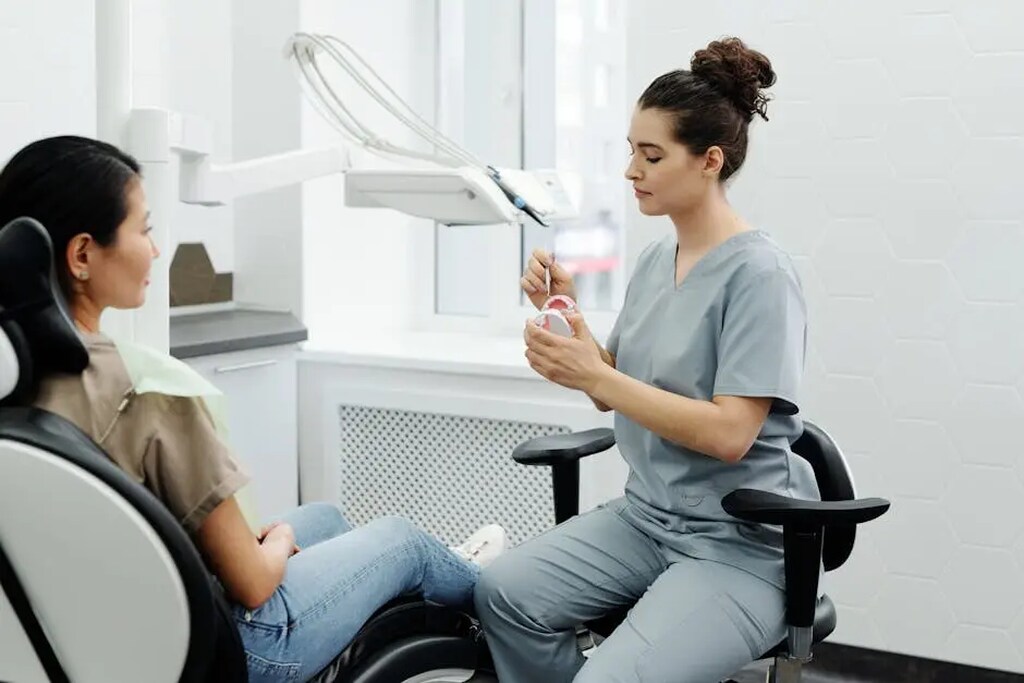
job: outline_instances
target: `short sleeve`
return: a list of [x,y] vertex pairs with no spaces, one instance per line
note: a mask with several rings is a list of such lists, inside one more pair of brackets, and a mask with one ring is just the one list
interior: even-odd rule
[[806,340],[806,308],[800,286],[794,275],[781,268],[774,268],[748,280],[732,295],[727,297],[722,330],[718,351],[718,363],[713,395],[774,398],[771,412],[793,415],[797,413],[799,404],[797,398],[802,378]]
[[147,486],[157,495],[190,533],[196,532],[210,513],[222,502],[236,493],[249,479],[218,434],[211,416],[201,398],[164,396],[151,394],[155,402],[151,413],[154,430],[143,460],[143,471]]

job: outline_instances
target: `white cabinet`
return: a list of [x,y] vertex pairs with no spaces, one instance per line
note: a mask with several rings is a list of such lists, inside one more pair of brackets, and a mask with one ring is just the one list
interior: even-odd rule
[[277,517],[298,504],[297,405],[296,345],[287,345],[190,358],[184,360],[225,393],[229,438],[236,455],[252,477],[250,497],[262,522]]

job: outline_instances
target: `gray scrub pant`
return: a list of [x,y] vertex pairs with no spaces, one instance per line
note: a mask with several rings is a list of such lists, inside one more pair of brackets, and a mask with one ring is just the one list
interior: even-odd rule
[[[667,557],[664,548],[619,514],[626,503],[621,499],[568,521],[506,553],[484,570],[475,590],[475,605],[482,622],[501,683],[714,683],[731,675],[781,641],[784,635],[784,594],[779,588],[746,572],[721,563],[678,556]],[[638,600],[626,621],[586,659],[577,648],[575,626]]]

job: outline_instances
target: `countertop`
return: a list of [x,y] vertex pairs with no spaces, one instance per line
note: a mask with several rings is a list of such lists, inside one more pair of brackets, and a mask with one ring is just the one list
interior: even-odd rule
[[294,315],[288,312],[257,310],[240,308],[220,311],[193,313],[172,316],[170,323],[170,354],[180,359],[302,342],[308,339],[308,330]]

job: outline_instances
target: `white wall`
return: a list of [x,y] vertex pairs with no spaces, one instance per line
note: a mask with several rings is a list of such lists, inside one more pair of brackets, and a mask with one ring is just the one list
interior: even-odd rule
[[[169,20],[169,87],[170,109],[202,117],[212,123],[214,134],[212,160],[216,162],[233,160],[232,116],[233,112],[232,87],[233,59],[232,0],[167,0]],[[175,214],[174,237],[176,242],[204,242],[216,272],[234,271],[234,206],[204,207],[179,203]]]
[[6,65],[0,71],[0,166],[19,149],[34,139],[60,134],[96,135],[95,27],[93,3],[76,0],[55,0],[46,4],[8,1],[0,3],[0,64]]
[[[275,0],[233,0],[232,138],[235,160],[245,160],[298,149],[302,146],[300,113],[301,109],[299,84],[290,62],[284,58],[282,50],[287,38],[299,29],[300,4]],[[235,301],[244,304],[256,303],[264,306],[292,311],[301,318],[303,314],[302,275],[302,187],[293,186],[236,199],[234,203],[235,230],[234,249],[235,276],[234,283]]]
[[[216,0],[132,0],[133,105],[165,107],[210,119],[215,128],[214,162],[231,161],[297,148],[340,144],[342,138],[299,98],[298,83],[280,52],[286,38],[300,28],[337,35],[352,42],[390,84],[430,120],[434,118],[434,4],[404,0],[365,4],[307,0],[299,5]],[[204,241],[217,271],[234,270],[237,300],[303,312],[305,288],[314,335],[328,340],[353,328],[341,322],[356,313],[369,324],[393,328],[407,327],[413,313],[409,294],[415,283],[410,230],[430,229],[431,224],[387,211],[344,209],[341,175],[239,201],[235,206],[213,208],[178,205],[173,218],[171,242]],[[4,69],[0,76],[0,154],[4,161],[28,141],[60,133],[96,134],[96,100],[94,3],[60,1],[60,5],[0,2],[0,56],[6,64],[26,64],[24,69]],[[401,143],[416,143],[387,121],[379,131]],[[352,294],[375,291],[383,306]],[[355,162],[365,166],[385,163],[372,157]],[[366,116],[376,125],[381,116],[372,109]],[[380,26],[388,26],[388,40],[380,40]],[[304,203],[311,218],[301,221]],[[347,81],[340,90],[353,93]],[[174,248],[163,255],[170,262]]]
[[[171,108],[211,119],[216,133],[214,161],[237,161],[290,150],[343,144],[344,140],[301,98],[298,79],[281,51],[287,38],[299,30],[330,34],[351,42],[388,83],[429,119],[434,115],[434,4],[404,0],[367,4],[312,0],[296,3],[242,0],[141,0],[162,6],[167,18],[169,103]],[[214,208],[179,205],[174,228],[174,241],[205,241],[217,271],[234,270],[236,302],[290,310],[303,318],[315,340],[329,340],[353,330],[347,319],[358,315],[365,323],[390,328],[406,327],[412,314],[409,292],[413,289],[410,229],[431,229],[428,223],[385,211],[344,209],[343,178],[339,175],[236,200],[231,206]],[[366,108],[367,97],[339,74],[339,89],[382,134],[402,143],[416,142],[373,108]],[[355,295],[373,291],[385,306]],[[356,163],[377,166],[385,163],[371,156]],[[381,40],[380,27],[387,25],[388,40]]]
[[[889,515],[863,528],[852,560],[828,580],[828,590],[840,605],[836,641],[1024,673],[1024,464],[1018,431],[1024,420],[1024,273],[1018,264],[1024,251],[1024,197],[1019,180],[1024,157],[1024,4],[1006,3],[864,1],[852,3],[730,1],[723,3],[680,3],[650,0],[629,3],[629,85],[634,97],[658,74],[687,64],[694,50],[725,33],[738,35],[770,56],[779,76],[767,122],[755,125],[747,164],[731,191],[735,205],[758,225],[771,231],[798,258],[810,307],[812,342],[804,400],[807,415],[832,431],[849,456],[862,494],[889,497],[894,504]],[[651,236],[671,228],[635,213],[629,227],[633,253]]]
[[[352,209],[344,207],[344,181],[340,174],[303,184],[303,279],[304,317],[312,343],[323,348],[346,336],[363,334],[363,330],[394,330],[411,325],[417,265],[412,255],[415,231],[432,229],[430,222],[381,209]],[[434,3],[417,0],[381,0],[373,3],[337,2],[333,0],[304,0],[300,20],[302,30],[334,35],[350,43],[390,86],[429,121],[434,118],[435,65],[434,54]],[[364,123],[397,144],[420,146],[417,140],[380,110],[351,81],[342,76],[335,80],[339,94],[348,101]],[[340,144],[343,140],[305,100],[302,109],[302,146],[309,148]],[[354,165],[362,167],[386,167],[388,163],[373,156],[353,155]]]
[[[204,118],[212,124],[214,133],[212,160],[216,163],[232,160],[232,0],[132,0],[133,107],[159,107]],[[171,229],[171,248],[163,256],[169,263],[178,244],[182,242],[204,242],[215,270],[221,272],[234,270],[233,206],[203,207],[178,203],[173,214]]]

